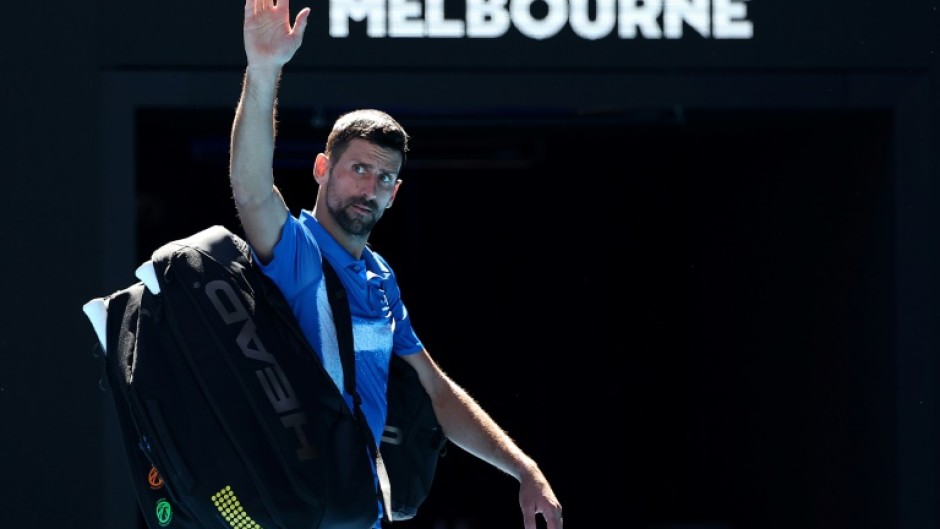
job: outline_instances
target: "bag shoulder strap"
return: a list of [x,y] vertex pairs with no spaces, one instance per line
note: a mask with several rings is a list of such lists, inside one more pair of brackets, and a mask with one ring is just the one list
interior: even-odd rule
[[366,425],[367,443],[370,453],[376,463],[376,469],[379,480],[379,487],[384,508],[383,516],[387,521],[391,521],[392,512],[391,491],[391,486],[387,471],[379,449],[360,407],[361,399],[356,389],[355,376],[355,358],[351,314],[346,291],[332,265],[323,257],[323,269],[333,316],[344,374],[344,386],[346,390],[353,398],[355,416]]
[[324,256],[322,262],[329,300],[336,328],[340,357],[343,370],[345,391],[351,395],[357,410],[361,402],[356,388],[355,373],[355,358],[351,322],[351,315],[346,290],[333,267],[328,262]]

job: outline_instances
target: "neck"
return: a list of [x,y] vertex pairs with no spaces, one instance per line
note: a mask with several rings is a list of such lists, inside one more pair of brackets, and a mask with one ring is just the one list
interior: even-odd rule
[[360,259],[364,249],[368,240],[368,236],[352,235],[343,229],[329,212],[325,205],[321,205],[318,200],[313,209],[313,215],[332,237],[348,252],[356,259]]

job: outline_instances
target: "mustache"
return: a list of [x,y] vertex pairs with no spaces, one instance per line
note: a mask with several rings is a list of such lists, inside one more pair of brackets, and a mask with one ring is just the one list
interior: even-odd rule
[[377,201],[373,200],[356,200],[349,203],[348,205],[353,206],[363,206],[367,208],[371,211],[377,211],[379,208]]

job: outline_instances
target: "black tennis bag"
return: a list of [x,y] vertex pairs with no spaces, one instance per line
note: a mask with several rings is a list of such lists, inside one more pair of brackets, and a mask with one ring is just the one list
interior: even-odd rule
[[[148,528],[369,529],[376,523],[381,492],[377,490],[370,460],[375,458],[373,437],[358,407],[350,409],[306,340],[279,289],[252,263],[246,242],[220,226],[214,226],[154,251],[152,263],[159,293],[154,293],[143,281],[107,296],[104,364],[106,381],[116,408],[137,497]],[[391,484],[392,507],[386,520],[410,519],[426,497],[446,442],[427,396],[407,362],[396,358],[389,381],[389,416],[386,430],[399,435],[384,435],[381,449]]]

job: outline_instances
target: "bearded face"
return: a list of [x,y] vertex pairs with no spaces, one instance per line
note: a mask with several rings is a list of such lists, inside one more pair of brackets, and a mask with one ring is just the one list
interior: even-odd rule
[[350,235],[365,237],[369,235],[384,212],[384,208],[380,207],[375,200],[352,197],[343,197],[337,191],[335,185],[330,185],[333,181],[332,176],[327,186],[326,193],[327,210],[341,228]]
[[330,159],[325,180],[320,183],[324,186],[327,211],[341,229],[351,236],[362,238],[367,237],[386,210],[392,203],[400,182],[398,175],[402,162],[402,155],[396,151],[373,144],[365,140],[357,138],[352,140],[335,161]]

